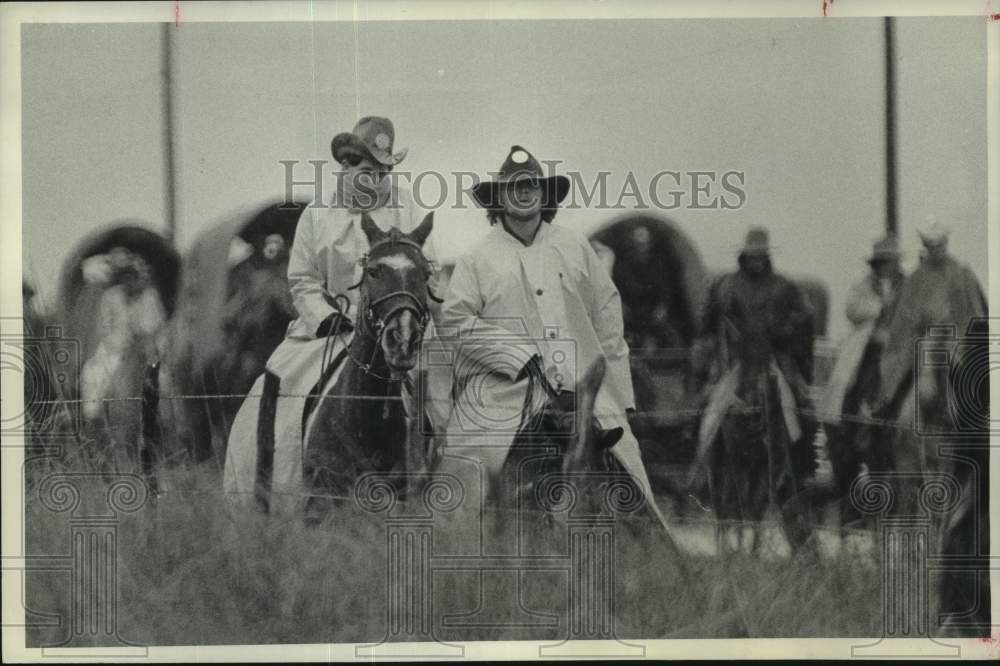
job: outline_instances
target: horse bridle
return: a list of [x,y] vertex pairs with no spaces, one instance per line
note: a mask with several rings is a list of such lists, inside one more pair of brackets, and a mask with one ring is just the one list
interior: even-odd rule
[[[360,318],[360,323],[366,328],[364,332],[372,334],[376,340],[380,340],[387,323],[396,315],[406,310],[413,312],[417,317],[419,330],[422,336],[431,318],[429,307],[411,291],[397,290],[371,300],[363,299],[358,308],[366,315]],[[375,243],[361,259],[362,273],[361,279],[348,289],[359,289],[365,280],[368,258],[373,250],[387,243],[408,245],[416,249],[426,262],[421,245],[409,239],[392,235]],[[403,381],[383,376],[371,371],[378,349],[377,345],[367,362],[360,361],[348,350],[348,356],[366,373],[388,381]],[[394,299],[403,301],[402,302],[381,312],[379,306]],[[428,284],[427,295],[434,301],[439,303],[443,300],[436,296]]]

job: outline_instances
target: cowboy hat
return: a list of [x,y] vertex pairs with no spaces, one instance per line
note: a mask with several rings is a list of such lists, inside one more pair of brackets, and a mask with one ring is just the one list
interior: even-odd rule
[[769,241],[769,233],[767,229],[763,227],[751,227],[748,231],[743,246],[740,251],[740,255],[765,255],[769,254],[771,247]]
[[947,241],[950,233],[950,228],[938,221],[934,215],[928,215],[924,223],[917,231],[924,246],[937,246]]
[[527,150],[518,145],[513,145],[510,150],[500,169],[496,180],[480,182],[473,186],[472,195],[483,208],[494,209],[501,207],[497,193],[502,185],[522,180],[536,180],[545,192],[542,208],[551,208],[559,204],[565,197],[569,190],[570,183],[567,177],[560,175],[544,177],[541,165]]
[[895,260],[900,258],[902,254],[899,246],[897,236],[890,234],[874,243],[871,256],[867,260],[868,263],[872,263],[887,260]]
[[334,158],[338,163],[343,161],[344,157],[349,154],[372,157],[376,161],[385,166],[393,166],[400,163],[405,157],[408,149],[403,149],[393,154],[394,128],[392,123],[388,118],[373,116],[367,116],[360,119],[351,132],[341,132],[334,137],[331,143],[331,150]]

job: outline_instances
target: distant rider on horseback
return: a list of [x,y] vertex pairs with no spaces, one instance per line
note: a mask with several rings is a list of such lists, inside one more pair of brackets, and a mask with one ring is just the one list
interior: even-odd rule
[[786,535],[793,546],[801,545],[810,535],[802,483],[814,473],[816,462],[812,442],[816,427],[808,394],[813,362],[813,313],[797,284],[773,271],[770,255],[769,234],[765,228],[751,227],[739,255],[739,270],[719,277],[711,286],[694,363],[696,375],[712,384],[700,424],[697,459],[690,480],[709,461],[710,485],[717,515],[721,520],[762,521],[768,508],[775,505],[782,512]]
[[842,526],[859,517],[848,498],[850,486],[860,472],[862,463],[869,469],[886,469],[888,463],[884,444],[871,426],[872,408],[878,395],[879,375],[879,362],[887,336],[887,326],[905,276],[900,266],[901,254],[896,236],[891,234],[876,242],[867,261],[870,267],[868,274],[851,288],[847,298],[846,315],[854,328],[840,346],[835,364],[819,411],[827,437],[827,446],[834,476]]

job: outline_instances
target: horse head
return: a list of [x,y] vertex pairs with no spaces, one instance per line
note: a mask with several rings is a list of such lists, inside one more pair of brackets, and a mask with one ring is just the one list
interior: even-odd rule
[[563,456],[563,472],[567,473],[595,471],[605,469],[604,454],[620,440],[624,432],[620,426],[609,429],[602,429],[594,415],[596,399],[605,375],[607,363],[603,357],[598,357],[588,369],[576,388],[576,407],[573,417],[575,421],[574,434]]
[[427,301],[432,295],[429,288],[429,282],[433,274],[432,266],[423,253],[423,246],[433,227],[433,213],[428,213],[419,226],[408,234],[393,228],[386,232],[381,230],[365,212],[362,216],[362,228],[371,246],[363,262],[363,275],[359,284],[359,300],[358,331],[378,347],[372,351],[380,351],[391,374],[395,377],[400,377],[416,365],[417,356],[430,315]]
[[[606,360],[602,357],[594,361],[572,391],[557,392],[545,378],[539,357],[535,356],[526,365],[520,377],[530,377],[522,419],[522,423],[502,472],[503,480],[497,490],[503,503],[534,492],[544,505],[552,500],[548,493],[533,489],[537,482],[558,486],[572,485],[571,495],[583,500],[592,511],[599,503],[603,485],[622,474],[620,466],[609,452],[625,433],[621,427],[606,429],[601,427],[595,415],[596,398],[606,371]],[[539,467],[521,468],[533,458],[537,460],[540,450],[554,450],[558,456],[543,455]],[[535,411],[535,393],[540,386],[545,395],[544,407]]]

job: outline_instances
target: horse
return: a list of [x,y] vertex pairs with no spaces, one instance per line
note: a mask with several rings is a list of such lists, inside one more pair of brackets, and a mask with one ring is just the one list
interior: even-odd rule
[[713,459],[710,465],[710,493],[718,522],[716,539],[721,553],[732,549],[731,538],[734,528],[738,549],[745,548],[745,532],[749,529],[749,551],[756,555],[760,551],[759,526],[772,506],[779,510],[782,530],[793,552],[798,552],[812,537],[809,516],[810,507],[804,481],[812,473],[815,463],[812,441],[816,426],[805,417],[799,420],[802,433],[795,439],[789,431],[782,403],[778,378],[772,372],[744,373],[736,390],[737,402],[724,416],[710,454]]
[[[528,379],[516,432],[497,473],[477,481],[459,469],[467,465],[445,467],[453,473],[450,496],[459,495],[463,504],[440,515],[434,525],[442,530],[435,542],[444,555],[489,555],[507,558],[508,566],[518,569],[516,578],[483,568],[477,583],[464,588],[457,578],[449,587],[449,599],[458,607],[480,607],[486,586],[501,597],[509,593],[520,600],[547,588],[545,575],[536,575],[533,557],[558,557],[571,553],[581,573],[585,571],[612,596],[620,593],[616,579],[626,586],[648,575],[666,575],[663,562],[670,562],[682,596],[695,604],[706,602],[702,589],[697,590],[689,563],[646,487],[630,474],[613,450],[624,434],[622,426],[604,428],[595,416],[595,403],[606,372],[607,360],[598,356],[571,390],[556,390],[545,376],[540,357],[532,356],[515,381]],[[629,615],[627,608],[614,610],[618,620]],[[520,611],[508,620],[514,623],[527,609],[519,603]],[[475,487],[483,488],[481,505]]]
[[[498,482],[491,485],[490,504],[511,509],[541,509],[549,512],[561,503],[557,499],[570,500],[587,515],[598,515],[602,510],[601,487],[612,481],[622,485],[615,490],[638,501],[643,493],[610,451],[623,435],[622,427],[603,429],[593,414],[596,396],[606,371],[606,361],[601,357],[595,360],[574,389],[557,391],[544,376],[539,356],[535,355],[521,373],[530,379],[521,412],[521,421],[500,472]],[[536,398],[541,391],[541,406]]]
[[[333,383],[315,402],[306,421],[304,439],[303,476],[309,496],[305,509],[308,522],[320,521],[339,497],[350,496],[358,480],[365,474],[388,473],[401,491],[427,472],[428,462],[427,440],[415,435],[425,431],[420,406],[411,404],[415,394],[412,375],[430,318],[428,298],[436,299],[428,285],[434,270],[421,249],[433,226],[433,212],[429,214],[409,235],[394,229],[383,233],[366,214],[362,216],[362,228],[370,244],[358,285],[358,307],[354,335],[343,354],[343,366]],[[404,404],[404,398],[411,401],[409,409]]]
[[[929,519],[928,555],[943,556],[974,563],[947,567],[939,576],[935,603],[931,606],[939,613],[931,622],[941,621],[941,630],[951,635],[966,636],[988,635],[990,623],[990,595],[987,564],[982,559],[989,555],[989,392],[988,371],[988,324],[984,302],[981,310],[970,316],[964,336],[928,337],[918,342],[918,350],[924,352],[887,403],[875,414],[890,425],[881,428],[887,450],[892,452],[887,480],[891,499],[885,510],[889,516],[924,517]],[[864,494],[864,479],[860,480],[857,494]],[[937,327],[954,325],[939,320]]]
[[[398,495],[405,497],[435,476],[437,457],[419,435],[430,427],[418,409],[406,410],[406,392],[412,392],[412,374],[429,317],[428,298],[436,299],[427,285],[432,273],[421,248],[434,223],[431,214],[410,234],[380,231],[366,215],[361,225],[371,245],[359,284],[358,314],[353,337],[344,354],[343,368],[311,409],[305,425],[303,472],[309,497],[306,503],[307,520],[318,520],[338,500],[351,496],[359,479],[374,472],[390,476]],[[622,428],[602,429],[594,416],[594,404],[605,373],[606,361],[599,359],[590,367],[574,391],[556,392],[544,375],[537,355],[522,371],[530,380],[522,411],[522,421],[494,489],[501,489],[488,499],[491,506],[509,507],[528,497],[538,497],[539,483],[559,476],[576,482],[594,513],[604,502],[632,512],[644,504],[645,495],[609,450],[623,434]]]

